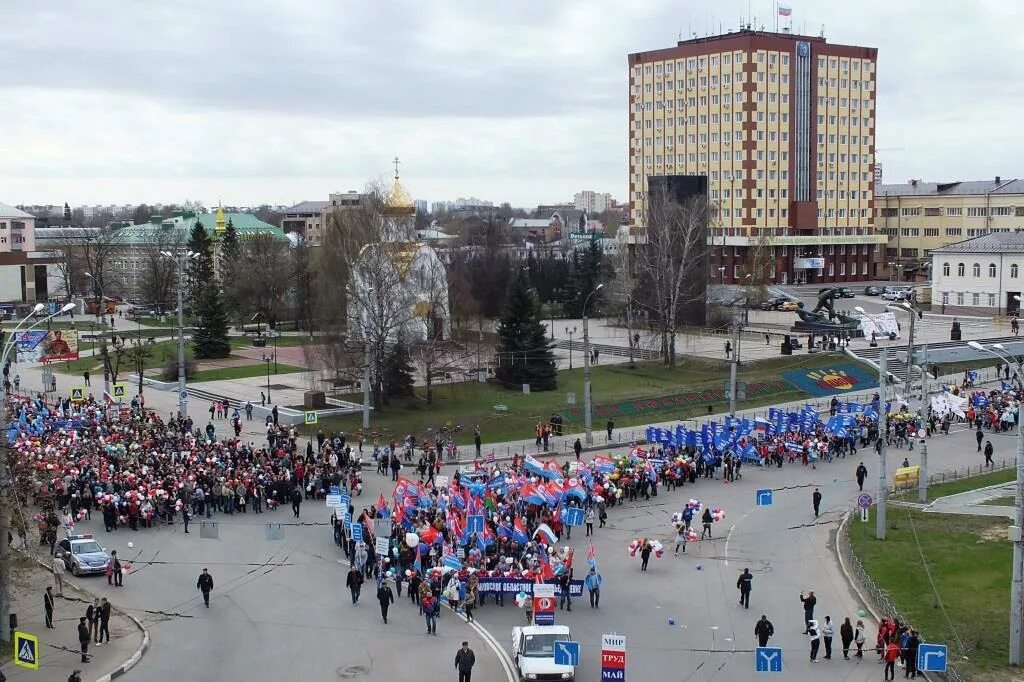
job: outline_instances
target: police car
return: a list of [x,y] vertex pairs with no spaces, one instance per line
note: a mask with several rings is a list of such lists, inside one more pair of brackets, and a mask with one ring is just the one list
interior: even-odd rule
[[63,559],[67,569],[77,576],[100,573],[105,573],[110,557],[106,550],[89,534],[83,535],[70,535],[66,538],[59,541],[55,550],[55,557]]

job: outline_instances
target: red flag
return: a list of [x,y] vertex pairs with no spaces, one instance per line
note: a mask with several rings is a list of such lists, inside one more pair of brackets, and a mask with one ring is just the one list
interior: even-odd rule
[[596,558],[596,554],[594,546],[591,539],[589,541],[589,545],[587,553],[587,558],[588,562],[594,562]]
[[379,510],[383,509],[387,509],[387,504],[382,492],[380,492],[377,501],[377,509]]
[[563,563],[563,565],[567,571],[572,568],[573,559],[574,553],[574,549],[570,548],[567,556]]

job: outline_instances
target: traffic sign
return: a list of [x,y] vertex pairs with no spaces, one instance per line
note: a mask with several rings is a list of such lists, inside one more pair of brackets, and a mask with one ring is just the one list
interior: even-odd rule
[[556,641],[554,644],[554,661],[556,665],[578,666],[580,659],[580,648],[578,642],[570,641]]
[[72,402],[83,402],[85,399],[85,387],[72,387],[70,390],[70,398]]
[[756,494],[756,506],[771,506],[773,502],[773,493],[772,489],[757,489]]
[[305,411],[305,425],[316,425],[318,422],[318,415],[317,411]]
[[584,509],[577,507],[566,507],[561,511],[563,523],[570,526],[581,526],[584,522]]
[[184,390],[179,393],[179,400],[183,402],[187,402],[189,398],[189,394],[188,394],[187,390]]
[[869,508],[872,505],[873,499],[871,495],[867,493],[862,493],[857,497],[857,502],[858,508],[865,509]]
[[601,658],[602,682],[625,682],[626,655],[625,648],[625,636],[616,634],[602,634]]
[[947,669],[947,645],[924,643],[920,643],[918,653],[918,670],[925,672],[935,672],[944,673]]
[[774,672],[781,673],[783,669],[783,649],[776,647],[755,647],[755,668],[756,672]]
[[470,515],[466,517],[466,532],[471,534],[474,533],[484,533],[484,515]]
[[39,642],[38,637],[19,631],[14,631],[14,652],[15,664],[22,667],[26,667],[37,671],[39,667]]
[[112,396],[119,401],[124,399],[127,394],[126,389],[126,385],[123,383],[116,383],[112,385]]

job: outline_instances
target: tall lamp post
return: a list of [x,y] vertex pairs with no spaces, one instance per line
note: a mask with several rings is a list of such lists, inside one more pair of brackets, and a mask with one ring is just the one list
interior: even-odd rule
[[[10,614],[10,571],[9,546],[7,540],[10,527],[10,514],[15,502],[8,497],[12,494],[13,482],[10,475],[8,458],[10,451],[5,442],[4,447],[0,448],[0,641],[10,642],[10,630],[8,626]],[[45,308],[45,304],[37,303],[29,314],[22,319],[6,339],[0,358],[0,366],[6,365],[10,353],[16,346],[19,331],[24,324]],[[0,437],[7,439],[7,384],[4,380],[0,385]],[[56,312],[36,321],[25,331],[30,331],[41,324],[49,322],[52,318],[70,311],[75,307],[73,303],[68,303]]]
[[566,333],[569,337],[569,367],[570,371],[573,367],[572,360],[572,353],[573,349],[572,344],[572,338],[575,333],[577,333],[577,329],[575,326],[571,328],[567,326],[566,329]]
[[[1013,544],[1013,552],[1010,608],[1009,663],[1013,665],[1021,665],[1024,660],[1024,595],[1024,538],[1021,533],[1024,526],[1024,427],[1021,423],[1022,412],[1018,405],[1017,426],[1016,460],[1015,511],[1014,524],[1009,529],[1009,537]],[[975,341],[969,341],[967,345],[976,350],[990,354],[1013,366],[1019,376],[1024,376],[1024,369],[1014,356],[1008,352],[1002,344],[997,343],[988,348]]]
[[271,366],[272,358],[263,353],[262,357],[263,361],[266,365],[267,372],[266,373],[266,381],[267,403],[270,404],[271,402],[271,385],[270,380],[271,372],[270,368]]
[[582,321],[584,341],[584,392],[585,414],[585,438],[587,445],[592,445],[593,441],[592,432],[592,411],[590,369],[590,354],[587,309],[591,297],[603,288],[604,284],[602,283],[596,286],[585,299],[582,309]]
[[178,399],[178,415],[181,420],[187,416],[188,404],[188,396],[186,388],[186,368],[185,357],[183,300],[185,267],[188,260],[195,258],[198,254],[189,250],[185,250],[176,257],[172,253],[165,251],[161,252],[162,256],[175,262],[178,269],[179,283],[177,295],[178,313]]
[[917,312],[909,301],[899,301],[901,302],[887,304],[885,308],[892,309],[897,309],[908,313],[910,321],[907,351],[905,390],[905,399],[909,399],[912,382],[913,355],[914,345],[915,323]]
[[[102,283],[96,276],[89,272],[83,273],[93,280],[99,293],[99,300],[97,306],[97,312],[100,319],[101,330],[100,334],[101,340],[101,354],[103,359],[104,379],[104,391],[109,395],[111,390],[110,381],[110,369],[109,352],[105,338],[106,316],[105,298]],[[112,341],[113,339],[113,328],[112,331]]]

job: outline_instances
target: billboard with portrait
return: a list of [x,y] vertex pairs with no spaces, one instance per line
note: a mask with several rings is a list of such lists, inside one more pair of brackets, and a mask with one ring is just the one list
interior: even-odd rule
[[77,330],[58,330],[47,331],[42,330],[19,333],[16,343],[17,349],[17,358],[19,362],[40,362],[44,363],[69,360],[77,360],[79,356]]

